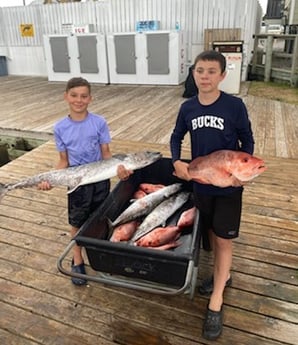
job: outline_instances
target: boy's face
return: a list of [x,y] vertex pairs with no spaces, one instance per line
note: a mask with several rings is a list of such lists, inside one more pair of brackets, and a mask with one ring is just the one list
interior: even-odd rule
[[220,63],[217,61],[203,60],[199,60],[196,64],[193,71],[193,75],[196,85],[201,93],[209,93],[213,91],[218,90],[218,84],[225,78],[226,72],[222,73],[221,70]]
[[91,95],[90,95],[88,87],[84,86],[80,86],[72,88],[71,89],[64,93],[64,97],[65,101],[69,104],[70,110],[71,112],[80,113],[85,113],[92,99]]

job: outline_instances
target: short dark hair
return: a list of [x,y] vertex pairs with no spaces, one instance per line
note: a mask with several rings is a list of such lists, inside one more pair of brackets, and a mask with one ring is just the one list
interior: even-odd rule
[[69,80],[66,85],[66,90],[64,91],[68,92],[71,89],[75,87],[84,86],[86,86],[88,89],[90,94],[91,92],[91,86],[89,82],[85,79],[80,77],[74,77]]
[[194,62],[194,66],[196,65],[198,61],[202,60],[207,61],[205,60],[212,61],[218,61],[220,65],[221,71],[223,73],[225,72],[226,68],[226,59],[224,55],[217,51],[213,50],[208,50],[210,51],[205,51],[201,53],[196,57]]

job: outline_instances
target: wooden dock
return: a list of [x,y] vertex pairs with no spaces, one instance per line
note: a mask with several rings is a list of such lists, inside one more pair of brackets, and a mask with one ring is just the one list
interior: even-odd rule
[[[215,342],[207,342],[200,336],[208,299],[197,294],[192,301],[187,294],[172,297],[157,295],[90,282],[86,287],[75,287],[68,278],[57,271],[57,259],[70,241],[67,222],[66,191],[64,187],[54,188],[48,192],[37,191],[35,188],[11,191],[2,200],[0,207],[0,336],[2,345],[94,345],[122,344],[127,345],[194,345],[198,344],[245,345],[297,345],[298,333],[298,186],[297,178],[298,164],[297,125],[298,107],[247,95],[244,84],[241,95],[247,104],[255,136],[257,154],[265,159],[268,170],[245,187],[243,213],[240,237],[234,242],[233,287],[225,289],[224,330],[222,336]],[[44,138],[44,144],[0,168],[0,179],[2,183],[11,182],[52,169],[57,159],[57,154],[52,137],[52,124],[67,113],[67,107],[62,98],[64,83],[49,83],[45,78],[9,77],[0,77],[1,104],[0,117],[0,134]],[[113,139],[111,146],[113,153],[130,152],[145,149],[161,151],[165,156],[169,156],[168,140],[174,125],[183,90],[182,86],[147,86],[93,85],[94,100],[90,110],[105,115],[110,126]],[[201,250],[198,282],[211,272],[211,254]],[[185,158],[189,157],[189,143],[186,139],[183,154]]]

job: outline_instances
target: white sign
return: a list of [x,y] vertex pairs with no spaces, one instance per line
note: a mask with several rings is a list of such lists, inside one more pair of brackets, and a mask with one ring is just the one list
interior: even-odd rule
[[93,33],[94,31],[94,26],[93,24],[90,24],[86,25],[73,25],[72,29],[72,33],[75,34],[80,34]]

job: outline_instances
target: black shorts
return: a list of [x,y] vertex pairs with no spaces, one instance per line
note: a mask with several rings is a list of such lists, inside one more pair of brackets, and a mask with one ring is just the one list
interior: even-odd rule
[[201,232],[205,232],[211,229],[219,237],[227,239],[230,239],[238,237],[240,224],[242,205],[242,197],[243,189],[240,189],[228,195],[212,196],[200,195],[194,194],[194,199],[196,207],[200,210],[200,220]]
[[73,192],[68,195],[68,212],[69,224],[74,227],[80,228],[94,210],[99,207],[109,194],[110,188],[110,180],[106,180],[97,183],[85,185],[79,187]]

